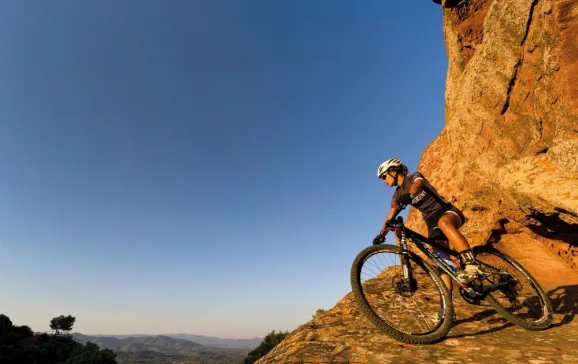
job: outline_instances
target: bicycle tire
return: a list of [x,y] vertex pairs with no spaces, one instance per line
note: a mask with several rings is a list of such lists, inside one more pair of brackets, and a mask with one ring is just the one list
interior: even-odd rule
[[484,245],[486,246],[477,246],[473,248],[473,252],[476,259],[483,254],[490,254],[503,260],[515,268],[528,280],[538,297],[541,303],[541,307],[543,312],[541,317],[537,320],[533,321],[524,320],[512,313],[495,298],[491,293],[484,298],[496,311],[510,322],[529,331],[537,331],[545,329],[549,327],[553,320],[553,311],[551,302],[541,286],[531,274],[518,262],[513,258],[505,253],[498,250],[493,247]]
[[434,331],[426,334],[410,334],[402,331],[394,327],[379,317],[367,300],[363,291],[361,280],[361,270],[364,262],[373,255],[380,251],[392,253],[401,255],[402,251],[400,247],[393,245],[381,244],[367,247],[358,254],[353,263],[351,269],[350,278],[354,297],[361,310],[370,322],[380,331],[398,341],[410,344],[430,344],[438,342],[445,338],[451,327],[453,322],[453,304],[450,294],[438,273],[432,266],[415,254],[409,252],[409,259],[425,271],[431,277],[440,293],[443,298],[444,318]]

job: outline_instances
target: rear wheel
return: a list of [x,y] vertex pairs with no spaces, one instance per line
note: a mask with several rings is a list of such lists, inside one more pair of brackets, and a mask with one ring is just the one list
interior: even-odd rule
[[481,270],[488,274],[483,282],[484,286],[503,283],[501,287],[486,296],[486,301],[500,314],[512,323],[528,330],[541,330],[549,327],[552,323],[553,313],[551,302],[539,284],[534,278],[523,266],[508,255],[490,246],[476,246],[473,250],[476,259],[480,264]]
[[399,341],[412,344],[427,344],[439,341],[446,336],[451,327],[453,319],[453,307],[450,295],[442,280],[433,267],[416,255],[408,254],[414,282],[405,282],[401,262],[402,249],[396,246],[382,244],[369,247],[360,252],[354,261],[351,270],[351,281],[353,293],[356,301],[367,318],[382,332]]

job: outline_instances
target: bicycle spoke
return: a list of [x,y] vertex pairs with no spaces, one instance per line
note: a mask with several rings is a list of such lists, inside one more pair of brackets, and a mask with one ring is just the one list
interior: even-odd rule
[[481,264],[481,269],[487,274],[483,285],[500,285],[486,297],[488,302],[505,317],[512,322],[529,330],[535,330],[547,327],[551,322],[551,303],[535,279],[518,263],[510,257],[494,249],[481,247],[476,250],[476,258]]
[[[418,283],[418,290],[405,297],[396,288],[394,283],[402,281],[402,267],[394,262],[400,262],[399,255],[388,253],[378,253],[367,258],[361,270],[362,280],[361,284],[366,300],[380,318],[403,331],[410,333],[426,333],[432,331],[431,317],[436,317],[442,303],[435,299],[440,297],[438,289],[430,276],[416,262],[411,263],[414,278]],[[428,309],[433,313],[428,315]]]

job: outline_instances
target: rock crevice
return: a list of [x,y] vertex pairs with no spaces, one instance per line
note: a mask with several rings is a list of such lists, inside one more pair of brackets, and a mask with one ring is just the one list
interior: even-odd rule
[[514,73],[512,78],[508,86],[506,94],[506,100],[502,109],[501,114],[504,115],[509,107],[512,90],[515,85],[516,81],[518,77],[519,69],[523,62],[525,50],[525,43],[529,33],[533,18],[534,14],[534,9],[539,0],[534,0],[530,7],[530,11],[526,27],[526,30],[522,39],[521,44],[520,56],[517,63],[514,66]]

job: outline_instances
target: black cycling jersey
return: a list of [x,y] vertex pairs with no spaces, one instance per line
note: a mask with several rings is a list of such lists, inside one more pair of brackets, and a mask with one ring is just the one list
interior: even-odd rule
[[423,218],[426,220],[433,215],[441,211],[446,211],[452,207],[451,203],[443,198],[420,172],[414,172],[414,173],[406,176],[402,185],[398,186],[392,197],[391,206],[395,208],[399,205],[398,199],[402,195],[409,192],[412,184],[417,180],[421,179],[424,181],[421,192],[413,198],[411,205],[418,209],[422,214]]

